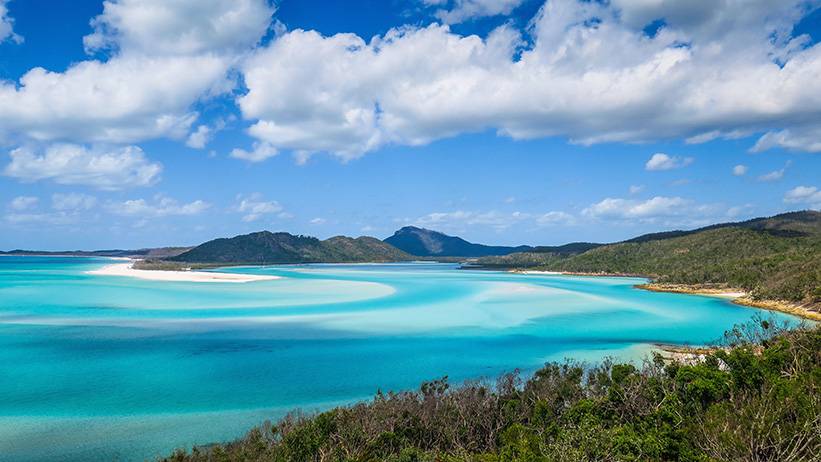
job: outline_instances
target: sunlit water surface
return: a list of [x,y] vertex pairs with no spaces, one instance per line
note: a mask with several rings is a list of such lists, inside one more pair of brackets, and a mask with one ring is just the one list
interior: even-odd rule
[[494,376],[515,369],[531,372],[547,361],[566,357],[594,362],[606,356],[635,361],[647,356],[652,343],[699,344],[717,340],[727,328],[750,320],[759,310],[737,306],[717,298],[648,292],[632,288],[642,279],[577,277],[460,270],[448,264],[326,265],[233,268],[222,271],[283,276],[278,280],[244,283],[188,283],[148,281],[116,276],[93,276],[84,273],[112,262],[106,259],[49,257],[1,257],[0,262],[0,453],[2,460],[144,460],[168,453],[174,448],[234,439],[251,426],[295,408],[315,410],[370,397],[378,390],[414,389],[421,381],[446,375],[453,381]]

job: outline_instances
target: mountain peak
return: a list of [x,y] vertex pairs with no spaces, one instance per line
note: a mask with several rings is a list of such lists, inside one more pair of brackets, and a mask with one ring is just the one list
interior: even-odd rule
[[456,236],[452,236],[436,231],[409,225],[399,229],[391,236],[383,241],[410,254],[423,257],[436,256],[461,257],[474,257],[504,255],[514,252],[532,250],[527,246],[512,247],[504,246],[490,246],[472,243]]

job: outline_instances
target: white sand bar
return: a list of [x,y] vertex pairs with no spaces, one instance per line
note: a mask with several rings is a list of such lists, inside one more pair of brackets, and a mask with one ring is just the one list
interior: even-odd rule
[[120,276],[133,277],[141,279],[180,282],[223,282],[242,283],[249,282],[282,279],[278,276],[268,275],[257,275],[196,271],[141,270],[133,268],[133,262],[129,263],[121,263],[108,265],[96,270],[88,271],[87,274],[110,276]]

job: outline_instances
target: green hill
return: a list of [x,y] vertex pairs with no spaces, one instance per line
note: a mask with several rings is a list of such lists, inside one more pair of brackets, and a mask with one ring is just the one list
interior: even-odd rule
[[602,246],[574,255],[521,253],[500,257],[479,259],[479,264],[494,267],[524,267],[567,272],[630,274],[649,276],[662,283],[727,285],[748,290],[754,297],[780,299],[815,305],[821,304],[821,212],[803,211],[735,223],[719,224],[691,231],[679,231],[647,235],[619,243]]
[[343,236],[334,237],[323,241],[313,237],[291,234],[283,232],[274,233],[267,231],[263,231],[229,238],[222,238],[209,241],[167,260],[178,262],[195,263],[259,264],[317,263],[378,262],[411,260],[413,257],[390,245],[371,237],[352,238]]

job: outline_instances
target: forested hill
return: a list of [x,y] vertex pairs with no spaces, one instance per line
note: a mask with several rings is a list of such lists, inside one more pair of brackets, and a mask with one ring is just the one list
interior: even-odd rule
[[619,243],[600,246],[576,255],[528,252],[479,259],[480,264],[491,267],[530,268],[557,271],[592,273],[616,273],[646,275],[664,283],[695,284],[716,284],[743,288],[760,298],[780,299],[816,305],[821,304],[821,211],[794,212],[736,223],[719,224],[697,230],[650,234]]
[[533,251],[534,247],[526,246],[511,247],[507,246],[491,246],[469,242],[459,237],[447,235],[440,232],[412,226],[407,226],[398,230],[391,236],[383,241],[410,254],[422,257],[446,256],[451,257],[477,257],[493,255],[506,255],[514,252]]
[[412,260],[412,256],[375,238],[369,237],[352,238],[343,236],[334,237],[323,241],[313,237],[291,234],[283,232],[274,233],[267,231],[262,231],[230,238],[222,238],[209,241],[168,260],[180,262],[199,263],[230,263],[267,264],[308,263],[383,262]]

